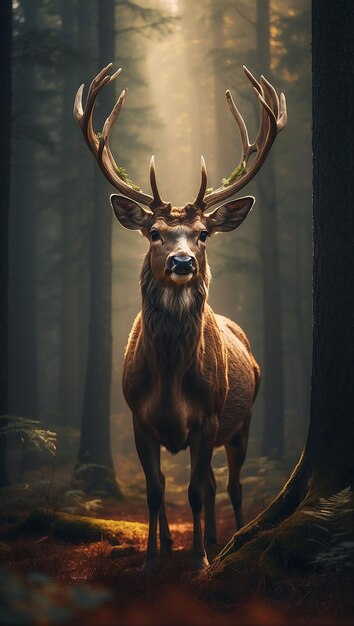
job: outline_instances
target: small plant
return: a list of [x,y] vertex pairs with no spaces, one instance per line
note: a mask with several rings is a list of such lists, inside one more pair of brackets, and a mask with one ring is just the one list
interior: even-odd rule
[[0,415],[0,437],[15,438],[22,443],[26,445],[30,444],[39,451],[46,451],[54,456],[56,451],[56,433],[44,428],[42,424],[39,420],[34,420],[29,418],[9,415]]
[[303,510],[303,513],[316,519],[316,525],[319,532],[317,538],[308,540],[318,544],[319,551],[313,562],[314,565],[335,569],[336,571],[353,569],[354,545],[354,538],[353,533],[354,523],[354,502],[353,493],[350,486],[334,494],[328,498],[319,498],[318,502]]

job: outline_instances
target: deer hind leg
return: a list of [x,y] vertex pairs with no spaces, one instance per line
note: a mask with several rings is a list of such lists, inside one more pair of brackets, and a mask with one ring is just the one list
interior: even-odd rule
[[206,547],[208,547],[216,544],[217,542],[216,520],[215,515],[215,506],[216,484],[214,473],[212,468],[210,465],[209,471],[207,477],[205,488],[205,501],[204,505],[205,509],[205,515],[204,542]]
[[159,513],[159,520],[160,542],[160,547],[161,555],[171,555],[173,542],[171,534],[169,528],[166,514],[165,509],[164,497],[165,493],[165,478],[162,472],[160,470],[160,479],[163,490],[163,498]]
[[202,536],[201,515],[205,497],[205,489],[213,450],[214,436],[210,433],[206,433],[202,430],[196,432],[190,433],[191,473],[191,477],[188,492],[188,496],[193,516],[193,566],[195,570],[203,569],[209,565]]
[[249,429],[250,415],[244,422],[238,433],[225,445],[229,474],[227,489],[234,510],[236,525],[236,529],[238,530],[243,526],[242,503],[242,486],[240,480],[240,472],[245,459],[247,448]]
[[157,535],[157,525],[159,514],[163,500],[163,485],[161,481],[160,460],[160,445],[152,436],[149,432],[144,431],[137,418],[133,416],[134,433],[137,452],[144,472],[146,480],[147,500],[149,512],[149,522],[148,541],[144,564],[142,570],[146,572],[152,571],[157,568],[158,562]]

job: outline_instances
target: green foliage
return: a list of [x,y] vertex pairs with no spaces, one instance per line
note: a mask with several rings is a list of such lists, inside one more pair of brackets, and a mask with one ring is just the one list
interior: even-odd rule
[[46,535],[50,534],[52,536],[71,543],[91,543],[106,540],[113,545],[120,544],[123,540],[140,540],[146,537],[147,531],[147,525],[142,523],[125,521],[118,521],[75,515],[59,512],[54,513],[50,510],[46,509],[39,509],[32,512],[27,519],[22,522],[17,528],[16,533],[21,535],[33,532]]
[[141,191],[140,187],[133,183],[124,167],[119,167],[119,165],[116,169],[116,171],[119,177],[131,187],[135,190],[137,191]]
[[91,498],[82,490],[78,488],[70,488],[66,482],[56,481],[52,478],[50,479],[46,478],[23,483],[16,484],[5,487],[0,490],[1,503],[4,511],[11,515],[16,517],[33,508],[45,507],[49,507],[54,511],[66,513],[73,515],[90,515],[96,513],[102,507],[102,500],[99,498]]
[[318,537],[309,540],[316,543],[319,547],[319,551],[312,564],[323,567],[334,569],[337,571],[349,569],[353,569],[354,565],[354,498],[350,485],[344,489],[334,494],[328,498],[320,498],[316,503],[312,503],[310,508],[305,508],[302,512],[313,519],[319,533]]
[[230,185],[243,175],[246,171],[246,164],[245,162],[241,162],[232,172],[228,178],[223,178],[222,180],[222,184],[226,187]]
[[34,420],[29,418],[7,415],[2,415],[0,418],[0,436],[5,436],[7,437],[15,435],[18,439],[22,439],[24,443],[31,444],[34,448],[40,452],[46,451],[54,456],[56,451],[56,440],[57,436],[55,432],[41,428],[42,424],[39,420]]

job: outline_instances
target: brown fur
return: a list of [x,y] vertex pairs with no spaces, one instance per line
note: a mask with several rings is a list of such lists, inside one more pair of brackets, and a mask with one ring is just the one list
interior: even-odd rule
[[[126,351],[123,378],[123,389],[127,402],[134,414],[140,415],[145,427],[151,430],[159,442],[173,453],[188,446],[188,432],[197,428],[210,413],[216,415],[218,420],[218,431],[215,445],[223,445],[233,437],[245,418],[250,415],[259,384],[260,373],[259,368],[251,352],[248,340],[240,327],[229,319],[215,314],[207,303],[208,281],[205,276],[193,280],[191,291],[192,303],[189,311],[180,316],[178,309],[169,312],[161,304],[162,293],[151,272],[149,253],[144,262],[141,274],[142,308],[133,325]],[[178,292],[181,287],[170,287]]]
[[[163,503],[164,479],[160,469],[159,450],[161,444],[174,454],[189,446],[191,450],[191,478],[189,496],[194,518],[194,545],[195,566],[201,568],[207,563],[201,534],[200,513],[204,500],[205,508],[205,542],[216,542],[215,510],[215,482],[210,464],[213,446],[225,445],[229,469],[229,493],[234,508],[237,526],[242,525],[240,471],[245,457],[252,406],[258,390],[260,375],[259,368],[252,354],[248,340],[239,326],[230,320],[214,313],[207,302],[210,274],[206,256],[205,244],[200,238],[200,233],[206,229],[211,234],[216,223],[221,231],[236,228],[247,214],[252,198],[246,206],[242,198],[241,209],[228,207],[232,221],[231,227],[224,209],[212,219],[191,205],[173,210],[169,204],[144,217],[134,205],[134,217],[117,203],[114,207],[119,220],[131,229],[137,223],[145,236],[150,239],[151,230],[158,230],[159,239],[155,241],[151,238],[150,248],[141,270],[142,309],[134,322],[126,350],[123,377],[124,394],[133,414],[137,450],[146,475],[150,522],[149,536],[145,567],[150,569],[156,563],[156,523],[159,514],[161,550],[168,552],[172,543]],[[168,260],[182,255],[195,260],[195,271],[185,284],[174,282],[168,270]]]

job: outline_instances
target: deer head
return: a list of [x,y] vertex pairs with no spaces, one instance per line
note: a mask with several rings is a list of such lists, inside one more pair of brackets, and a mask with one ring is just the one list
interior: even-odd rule
[[[239,129],[242,146],[240,162],[238,166],[220,188],[207,194],[207,173],[204,158],[201,158],[201,185],[195,200],[179,209],[162,200],[157,186],[154,156],[150,163],[150,182],[153,196],[146,194],[128,180],[126,174],[117,165],[109,146],[109,135],[119,115],[128,90],[123,90],[112,111],[105,122],[101,133],[96,134],[93,128],[92,115],[97,96],[101,89],[119,76],[121,69],[111,75],[107,74],[112,66],[111,62],[94,79],[90,85],[84,111],[82,105],[83,84],[75,95],[74,116],[79,123],[86,142],[107,179],[120,193],[111,195],[111,203],[118,221],[126,228],[140,231],[150,242],[149,254],[152,273],[157,282],[164,285],[184,285],[206,274],[205,250],[207,238],[218,232],[227,232],[236,229],[246,218],[254,203],[254,198],[250,196],[229,200],[252,179],[263,164],[277,135],[286,126],[287,118],[285,95],[281,93],[279,98],[273,86],[262,76],[259,83],[245,66],[244,71],[251,84],[260,104],[260,125],[255,141],[250,143],[246,125],[229,91],[226,92],[227,102]],[[211,212],[206,212],[216,204],[221,205]],[[248,162],[253,153],[255,157],[248,168]]]

